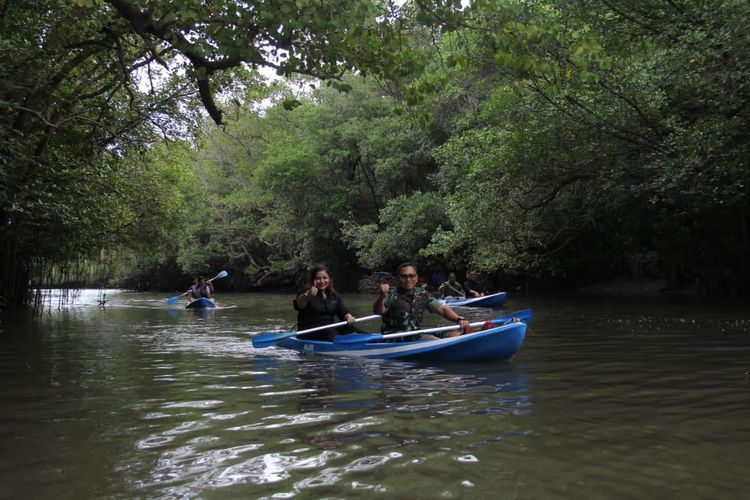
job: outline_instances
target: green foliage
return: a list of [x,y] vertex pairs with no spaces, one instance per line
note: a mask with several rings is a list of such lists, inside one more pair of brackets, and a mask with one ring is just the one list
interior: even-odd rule
[[123,236],[123,242],[131,252],[138,256],[138,261],[147,266],[157,263],[165,263],[174,256],[182,241],[188,236],[184,222],[200,204],[201,194],[198,189],[197,177],[191,169],[194,154],[186,140],[154,146],[146,152],[138,152],[127,158],[121,166],[123,176],[130,181],[127,193],[123,192],[123,201],[128,210],[122,217],[126,227]]
[[418,193],[409,196],[403,195],[390,200],[380,213],[379,225],[373,224],[366,224],[359,226],[350,222],[344,225],[344,237],[349,243],[351,247],[357,249],[357,256],[361,265],[371,269],[392,269],[400,262],[417,260],[420,250],[428,245],[436,231],[440,231],[442,226],[449,224],[445,211],[444,202],[437,193]]
[[[182,58],[174,58],[173,66],[179,66],[197,84],[201,99],[212,119],[218,124],[223,123],[223,111],[215,104],[214,93],[222,91],[223,73],[246,64],[253,69],[267,68],[284,77],[303,74],[326,80],[338,80],[348,71],[356,70],[369,75],[397,80],[404,78],[421,65],[420,61],[410,50],[401,34],[400,8],[389,2],[385,4],[368,0],[277,0],[273,2],[242,2],[235,0],[151,0],[146,4],[132,0],[111,0],[98,9],[99,13],[126,21],[128,27],[119,33],[148,52],[159,46],[167,47],[163,52],[177,52]],[[333,81],[332,86],[346,91],[346,84]],[[78,1],[79,5],[92,6],[92,1]]]
[[[272,3],[188,0],[47,2],[7,3],[0,21],[0,181],[4,274],[0,289],[24,298],[26,284],[73,267],[69,261],[92,263],[106,255],[118,259],[119,279],[164,273],[196,273],[233,265],[233,278],[247,284],[285,283],[311,263],[324,262],[346,270],[387,268],[405,259],[436,267],[477,268],[490,278],[527,277],[571,283],[627,273],[731,289],[750,282],[748,159],[750,44],[745,25],[750,9],[745,2],[593,0],[488,1],[424,0],[399,6],[365,0],[284,0]],[[287,80],[271,83],[254,71],[264,66]]]
[[309,97],[294,95],[295,108],[278,106],[251,120],[255,129],[264,129],[264,141],[254,143],[253,173],[244,177],[248,199],[254,200],[253,230],[268,243],[264,254],[268,261],[289,269],[318,260],[356,263],[367,268],[390,268],[397,261],[419,259],[432,265],[456,268],[475,267],[491,277],[517,275],[573,282],[619,274],[668,277],[678,282],[700,278],[707,272],[694,264],[710,254],[714,267],[721,269],[719,254],[742,266],[745,245],[729,235],[747,219],[746,115],[740,75],[746,75],[746,39],[740,36],[744,6],[724,1],[712,17],[703,4],[690,2],[681,9],[658,2],[541,2],[474,2],[465,10],[451,2],[421,2],[417,21],[442,30],[436,52],[429,49],[429,30],[413,29],[410,42],[429,66],[426,72],[413,78],[392,107],[377,92],[353,79],[346,81],[346,96],[320,89]]
[[[206,198],[211,210],[198,219],[190,233],[204,235],[204,258],[220,254],[213,242],[220,241],[226,251],[230,247],[233,263],[253,276],[292,274],[314,262],[327,262],[339,267],[355,267],[359,264],[345,232],[356,226],[378,220],[381,210],[394,198],[431,187],[430,174],[436,169],[430,154],[432,146],[429,137],[406,115],[392,115],[393,101],[374,86],[357,77],[349,77],[345,81],[349,89],[345,94],[325,86],[308,94],[294,94],[283,90],[276,96],[275,104],[261,112],[242,113],[222,130],[211,128],[201,142],[200,164],[194,165],[207,188]],[[434,225],[431,219],[418,245],[407,250],[414,253],[430,239],[427,235]],[[186,267],[197,253],[182,249],[180,263]],[[291,97],[301,103],[290,110],[284,104]]]
[[[506,4],[474,2],[469,14],[490,42],[467,46],[475,62],[453,81],[483,101],[473,123],[464,117],[465,130],[453,129],[451,139],[436,152],[442,168],[437,178],[443,189],[459,185],[464,195],[447,198],[454,232],[437,234],[428,252],[448,257],[458,249],[458,234],[467,238],[466,261],[485,270],[583,279],[627,272],[639,277],[646,268],[652,275],[669,277],[679,282],[715,273],[747,281],[747,273],[732,274],[725,262],[704,260],[721,255],[734,262],[734,269],[747,268],[734,228],[744,227],[747,216],[747,120],[739,75],[747,75],[747,37],[740,35],[748,7],[735,2],[670,4],[659,2],[558,2]],[[445,109],[444,96],[434,101]],[[710,244],[703,238],[710,233],[714,239]]]
[[[6,271],[0,284],[9,302],[25,302],[28,282],[39,283],[49,266],[65,267],[61,263],[102,256],[112,249],[127,246],[129,255],[145,266],[174,259],[176,253],[185,268],[203,267],[207,256],[226,259],[225,246],[235,247],[226,216],[239,205],[224,205],[224,199],[245,182],[254,196],[258,191],[235,158],[221,158],[216,170],[197,171],[204,188],[205,203],[198,203],[183,181],[189,177],[184,171],[166,171],[156,143],[160,139],[175,140],[197,132],[202,119],[196,105],[199,100],[216,123],[223,121],[216,100],[240,114],[239,107],[267,97],[254,70],[264,66],[286,76],[298,73],[337,81],[332,87],[345,92],[352,87],[341,79],[347,71],[359,70],[379,77],[401,79],[420,64],[399,36],[398,9],[366,0],[332,1],[285,0],[271,4],[221,0],[137,1],[125,0],[25,1],[5,3],[0,20],[2,55],[0,59],[0,167],[3,256]],[[258,231],[251,253],[264,253],[268,246]],[[181,239],[185,230],[190,244],[176,249],[162,240]],[[237,169],[235,179],[222,179],[220,173],[228,168]],[[249,219],[253,225],[273,219],[262,213]],[[181,208],[197,205],[187,217]],[[182,153],[170,152],[179,162]],[[351,196],[340,202],[351,205]],[[175,181],[167,187],[161,180]]]

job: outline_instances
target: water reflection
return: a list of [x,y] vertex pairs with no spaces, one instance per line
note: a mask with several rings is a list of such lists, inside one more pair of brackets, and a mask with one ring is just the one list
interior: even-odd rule
[[[186,397],[163,401],[142,416],[152,430],[135,445],[145,453],[157,452],[148,481],[139,482],[136,489],[144,494],[177,495],[220,489],[231,491],[245,484],[266,488],[275,497],[357,483],[355,489],[386,492],[393,489],[392,479],[384,482],[360,480],[385,467],[418,467],[434,461],[450,460],[465,466],[479,462],[471,448],[491,446],[509,437],[505,433],[522,436],[514,427],[490,421],[528,412],[531,405],[528,394],[529,376],[507,364],[488,366],[456,366],[446,369],[394,361],[346,360],[298,356],[293,359],[264,356],[249,360],[249,369],[239,373],[218,372],[208,376],[199,400]],[[467,420],[465,428],[456,430],[454,417]]]
[[201,309],[190,309],[193,316],[198,319],[205,320],[211,318],[215,312],[216,308],[205,308]]
[[[96,293],[75,307],[33,321],[0,322],[0,398],[3,402],[0,430],[6,438],[0,468],[6,496],[14,498],[52,498],[64,491],[71,497],[217,498],[354,497],[375,493],[394,498],[454,497],[595,498],[741,498],[750,486],[743,468],[750,436],[749,325],[746,306],[733,312],[721,307],[657,307],[649,303],[601,305],[555,302],[514,304],[513,310],[533,305],[538,312],[520,355],[510,363],[460,366],[430,366],[397,361],[330,359],[274,348],[253,350],[249,338],[252,332],[285,329],[295,322],[288,298],[269,294],[222,296],[222,305],[205,319],[182,307],[167,310],[164,294],[108,294],[107,309],[96,306]],[[372,307],[371,296],[348,301],[358,315]]]

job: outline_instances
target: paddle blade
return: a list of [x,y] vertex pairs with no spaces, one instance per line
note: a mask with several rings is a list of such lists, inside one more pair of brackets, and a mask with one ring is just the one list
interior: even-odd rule
[[266,333],[257,335],[252,338],[252,344],[254,348],[262,348],[269,347],[282,340],[293,336],[297,334],[297,332],[292,332],[278,333],[270,332]]
[[182,296],[183,295],[179,295],[177,296],[171,297],[167,299],[167,304],[170,305],[171,305],[177,302]]
[[215,277],[211,279],[211,281],[228,276],[228,272],[226,271],[220,271]]

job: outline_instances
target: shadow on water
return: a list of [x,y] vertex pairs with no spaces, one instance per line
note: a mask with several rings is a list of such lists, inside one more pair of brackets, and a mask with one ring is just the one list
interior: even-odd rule
[[215,308],[204,308],[202,309],[191,309],[189,310],[195,318],[199,319],[206,320],[212,317],[216,310]]
[[454,390],[466,390],[472,388],[484,388],[491,393],[528,393],[530,375],[520,371],[509,362],[460,364],[443,364],[437,367],[421,363],[386,360],[370,360],[351,358],[342,359],[299,354],[297,360],[290,360],[256,355],[253,359],[253,367],[267,373],[265,380],[274,385],[283,383],[282,377],[288,377],[286,371],[281,369],[282,364],[295,365],[297,382],[314,390],[309,392],[315,395],[312,405],[320,404],[317,398],[329,397],[334,408],[339,404],[341,397],[350,392],[360,392],[373,396],[371,402],[357,401],[356,404],[374,407],[384,402],[381,398],[390,394],[426,394],[447,389]]

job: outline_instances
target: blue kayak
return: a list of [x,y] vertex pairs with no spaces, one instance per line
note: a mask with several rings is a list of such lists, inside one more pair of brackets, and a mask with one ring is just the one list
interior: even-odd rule
[[453,307],[501,307],[505,302],[507,298],[507,292],[499,292],[494,294],[471,298],[457,298],[453,299],[451,298],[441,299],[440,302],[445,304],[452,308]]
[[[507,360],[514,356],[520,349],[525,337],[527,324],[519,321],[509,323],[496,327],[459,336],[432,340],[422,340],[410,342],[370,342],[366,340],[378,334],[351,334],[340,337],[332,342],[299,339],[295,337],[285,338],[276,343],[277,346],[308,353],[335,356],[345,356],[378,359],[392,359],[447,362],[462,362],[484,360]],[[361,338],[363,342],[357,342],[357,338]]]
[[195,299],[186,305],[186,308],[191,309],[201,309],[214,308],[216,307],[213,299],[209,299],[204,297],[200,297],[202,298]]

